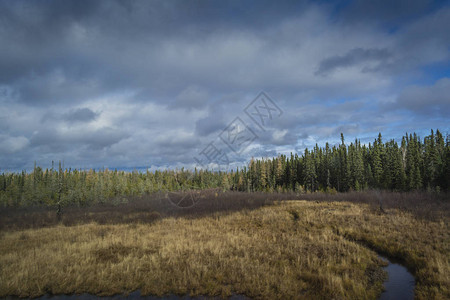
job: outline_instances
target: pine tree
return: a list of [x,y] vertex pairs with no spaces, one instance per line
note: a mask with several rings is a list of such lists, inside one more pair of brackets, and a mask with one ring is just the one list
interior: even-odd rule
[[382,147],[381,133],[379,133],[378,139],[374,142],[372,152],[372,168],[374,183],[375,187],[380,188],[382,185],[383,168],[382,161]]
[[355,144],[353,156],[352,168],[352,172],[354,184],[354,188],[355,190],[359,190],[363,187],[365,182],[364,177],[364,165],[361,148],[359,140],[355,140]]
[[347,147],[346,147],[343,133],[341,133],[341,144],[339,148],[339,162],[338,167],[337,165],[339,175],[338,176],[338,191],[347,191],[349,186],[348,177],[348,170],[349,168],[347,156]]
[[443,175],[441,180],[442,188],[448,192],[449,190],[450,192],[450,134],[447,134],[446,141],[446,143],[444,151],[444,160]]
[[422,184],[421,169],[422,161],[420,153],[420,149],[421,147],[416,134],[414,136],[410,135],[407,148],[407,153],[406,157],[407,163],[406,173],[408,178],[408,189],[412,190],[422,189]]
[[315,185],[316,175],[317,177],[314,162],[314,158],[312,153],[309,153],[308,149],[305,149],[305,180],[304,185],[305,187],[309,187],[310,192],[314,192],[316,187]]

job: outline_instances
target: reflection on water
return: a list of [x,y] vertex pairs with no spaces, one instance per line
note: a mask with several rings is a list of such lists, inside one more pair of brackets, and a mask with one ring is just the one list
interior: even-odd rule
[[397,263],[394,263],[384,258],[382,259],[389,261],[389,265],[385,268],[388,273],[389,278],[387,280],[384,284],[385,290],[380,296],[380,300],[389,300],[393,299],[398,300],[405,300],[414,299],[414,292],[415,282],[414,278],[407,268]]

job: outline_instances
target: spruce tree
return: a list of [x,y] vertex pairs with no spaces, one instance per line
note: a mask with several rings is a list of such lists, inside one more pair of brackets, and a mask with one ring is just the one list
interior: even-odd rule
[[381,133],[380,133],[377,140],[375,140],[373,145],[372,152],[372,169],[374,182],[374,186],[378,188],[382,188],[383,174],[382,153],[383,147],[381,137]]

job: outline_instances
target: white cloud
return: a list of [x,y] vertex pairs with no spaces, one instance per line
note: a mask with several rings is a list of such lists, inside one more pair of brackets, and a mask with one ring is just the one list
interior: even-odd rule
[[10,136],[0,135],[0,151],[3,155],[8,154],[13,154],[24,149],[25,148],[29,145],[29,141],[26,137],[22,136],[12,137]]

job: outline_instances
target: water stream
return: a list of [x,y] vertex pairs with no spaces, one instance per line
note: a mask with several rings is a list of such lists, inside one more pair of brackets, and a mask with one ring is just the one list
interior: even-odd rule
[[381,257],[381,258],[389,263],[385,269],[388,273],[388,279],[384,282],[385,291],[381,295],[379,299],[382,300],[405,300],[414,299],[415,280],[411,273],[405,267],[400,264],[388,259]]

